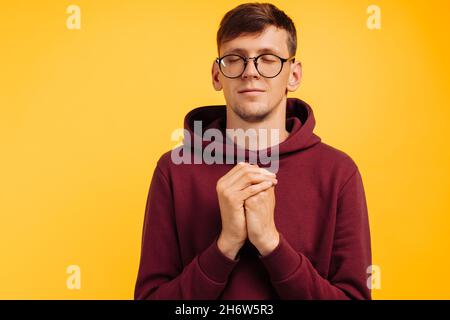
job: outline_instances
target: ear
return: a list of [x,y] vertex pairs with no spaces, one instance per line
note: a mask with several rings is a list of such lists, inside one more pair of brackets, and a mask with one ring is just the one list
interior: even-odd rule
[[291,67],[289,76],[289,80],[287,86],[287,90],[291,92],[293,92],[297,90],[300,85],[301,80],[302,76],[302,67],[301,62],[295,62],[291,64]]
[[220,81],[220,72],[219,67],[216,61],[216,60],[213,61],[212,70],[212,82],[213,86],[216,91],[221,91],[222,89],[222,85]]

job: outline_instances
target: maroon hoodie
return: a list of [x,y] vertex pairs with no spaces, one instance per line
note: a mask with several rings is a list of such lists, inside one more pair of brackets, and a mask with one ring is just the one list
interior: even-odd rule
[[[311,107],[300,99],[288,97],[286,107],[286,128],[290,133],[287,139],[279,144],[279,155],[275,193],[276,200],[274,218],[280,237],[280,244],[266,256],[260,256],[255,247],[248,240],[241,249],[236,260],[229,259],[219,250],[216,242],[221,230],[221,218],[216,189],[217,180],[232,169],[236,163],[187,163],[175,164],[172,150],[161,156],[155,168],[148,195],[144,220],[140,264],[135,289],[135,299],[371,299],[371,292],[368,286],[368,268],[371,264],[371,246],[367,207],[361,175],[356,164],[347,154],[324,143],[313,132],[315,121]],[[201,121],[204,129],[215,128],[224,133],[226,121],[226,105],[195,108],[185,116],[185,144],[174,150],[185,156],[188,151],[192,159],[211,142],[193,129],[194,121]],[[193,138],[201,139],[196,149]],[[228,156],[225,147],[221,156]]]

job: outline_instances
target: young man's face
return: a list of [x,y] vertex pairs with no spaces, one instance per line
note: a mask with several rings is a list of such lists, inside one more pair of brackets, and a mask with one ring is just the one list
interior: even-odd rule
[[[244,72],[240,77],[232,79],[226,77],[220,72],[218,64],[214,63],[212,69],[212,75],[214,88],[218,91],[223,90],[227,106],[231,107],[232,111],[242,119],[249,122],[255,122],[264,120],[280,103],[285,96],[286,88],[289,91],[294,91],[299,87],[301,76],[301,64],[298,62],[293,63],[289,61],[284,64],[281,72],[275,78],[266,78],[260,75],[256,69],[253,60],[249,60]],[[274,26],[269,26],[260,35],[250,34],[245,34],[238,37],[221,45],[219,49],[220,57],[232,53],[236,53],[245,57],[255,57],[263,53],[262,49],[271,49],[266,53],[272,53],[284,58],[290,58],[287,43],[288,34],[286,30],[277,28]],[[241,91],[247,89],[259,89],[263,92],[242,93]]]

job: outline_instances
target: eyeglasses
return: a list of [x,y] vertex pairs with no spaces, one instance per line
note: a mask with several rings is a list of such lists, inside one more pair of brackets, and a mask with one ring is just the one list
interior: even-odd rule
[[216,63],[219,63],[219,68],[223,75],[228,78],[237,78],[241,76],[244,72],[249,60],[253,60],[256,69],[260,75],[266,78],[273,78],[277,76],[282,70],[284,63],[291,60],[294,62],[296,58],[293,56],[286,59],[273,54],[262,54],[256,57],[249,58],[245,57],[235,54],[230,54],[224,56],[220,58],[216,58]]

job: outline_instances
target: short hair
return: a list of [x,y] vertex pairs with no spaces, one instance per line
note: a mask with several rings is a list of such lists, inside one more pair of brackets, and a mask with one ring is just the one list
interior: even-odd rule
[[252,3],[244,3],[227,12],[221,20],[219,29],[217,33],[217,45],[218,53],[221,44],[234,39],[243,34],[255,34],[263,32],[265,28],[272,25],[287,31],[288,36],[287,45],[290,56],[294,56],[297,48],[297,40],[296,29],[294,24],[290,17],[271,3],[262,3],[254,2]]

